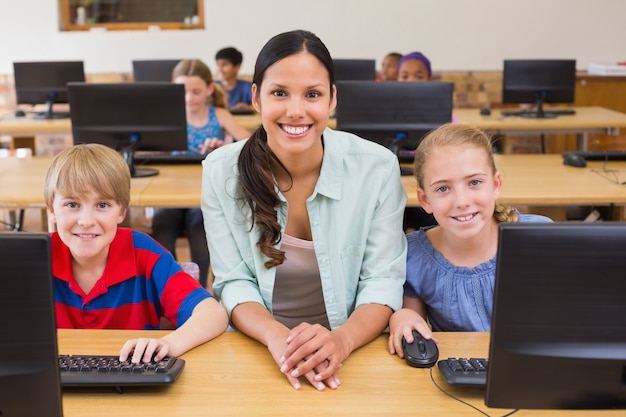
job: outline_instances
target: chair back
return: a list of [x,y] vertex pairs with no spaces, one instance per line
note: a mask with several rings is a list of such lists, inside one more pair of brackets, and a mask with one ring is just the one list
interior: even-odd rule
[[[195,280],[199,282],[200,274],[199,266],[193,262],[180,262],[179,264],[183,270],[183,271],[192,276]],[[166,330],[172,330],[177,329],[172,322],[164,317],[160,317],[160,325],[161,329]]]

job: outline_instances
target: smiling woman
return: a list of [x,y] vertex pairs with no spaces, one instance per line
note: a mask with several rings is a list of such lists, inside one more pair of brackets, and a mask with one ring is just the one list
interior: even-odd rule
[[179,30],[188,29],[199,29],[204,28],[203,0],[180,0],[176,1],[166,0],[58,0],[60,11],[60,29],[64,31],[82,31],[97,28],[108,30],[145,30],[154,28]]
[[310,32],[299,30],[279,34],[269,40],[259,53],[252,82],[253,106],[260,114],[262,125],[249,139],[213,151],[203,163],[202,209],[215,278],[214,289],[229,312],[234,326],[267,346],[277,364],[294,388],[301,389],[301,382],[307,381],[319,390],[339,388],[338,369],[352,351],[374,339],[385,329],[392,311],[400,307],[405,271],[406,240],[401,226],[406,197],[400,178],[397,157],[386,148],[348,133],[326,128],[336,105],[335,71],[331,55],[320,39]]

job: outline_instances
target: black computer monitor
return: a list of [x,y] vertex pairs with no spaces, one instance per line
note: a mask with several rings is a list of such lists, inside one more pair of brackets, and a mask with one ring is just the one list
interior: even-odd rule
[[2,297],[0,304],[0,326],[2,333],[0,348],[0,416],[62,417],[61,385],[59,374],[55,316],[53,300],[53,285],[49,233],[8,232],[0,234],[0,269],[2,273],[0,280],[0,293]]
[[133,81],[138,82],[172,82],[172,74],[174,67],[182,60],[172,59],[166,59],[162,60],[132,60],[133,76]]
[[155,175],[159,172],[154,169],[139,169],[134,166],[134,150],[155,151],[187,151],[187,135],[184,90],[183,84],[167,83],[143,83],[68,83],[69,102],[72,108],[71,117],[73,143],[100,143],[116,149],[122,153],[134,177]]
[[346,81],[337,83],[337,95],[338,103],[336,113],[337,129],[354,133],[364,138],[386,146],[397,154],[404,150],[414,151],[425,134],[441,125],[451,121],[453,105],[453,84],[448,82],[431,82],[413,83],[362,81]]
[[67,82],[85,82],[83,61],[57,61],[55,62],[13,62],[16,99],[17,104],[26,104],[33,105],[46,104],[46,112],[35,113],[35,117],[48,119],[69,117],[69,112],[55,112],[52,107],[56,103],[68,103],[67,92]]
[[496,272],[486,395],[486,403],[489,407],[541,409],[565,409],[626,408],[626,223],[614,222],[591,223],[565,222],[536,224],[501,224]]
[[519,112],[521,117],[540,118],[555,117],[557,113],[543,110],[543,103],[573,103],[575,96],[576,72],[576,61],[569,59],[547,59],[545,60],[504,60],[502,88],[502,103],[534,103],[534,111]]
[[376,77],[375,59],[333,59],[335,71],[335,81],[374,81]]

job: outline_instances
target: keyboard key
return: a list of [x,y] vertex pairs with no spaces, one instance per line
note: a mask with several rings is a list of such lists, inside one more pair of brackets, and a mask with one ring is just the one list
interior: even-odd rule
[[193,154],[184,152],[137,152],[134,156],[134,163],[138,165],[161,164],[165,165],[172,164],[176,165],[189,164],[195,164],[200,165],[206,157],[206,155]]
[[[538,112],[535,110],[502,110],[500,115],[507,117],[511,116],[528,117],[536,116]],[[544,114],[551,116],[571,115],[575,115],[576,111],[573,109],[544,109]]]
[[157,362],[134,364],[129,361],[121,362],[117,356],[103,356],[59,355],[59,369],[63,386],[114,386],[119,387],[132,385],[141,386],[169,384],[176,380],[184,368],[185,361],[179,358],[169,357]]
[[486,386],[487,373],[488,367],[488,359],[484,358],[448,358],[438,362],[438,367],[447,383],[451,385],[477,386],[482,387]]

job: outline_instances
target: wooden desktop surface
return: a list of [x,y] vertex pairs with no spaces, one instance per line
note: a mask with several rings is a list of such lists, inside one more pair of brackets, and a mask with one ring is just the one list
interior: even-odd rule
[[[626,185],[616,184],[595,172],[603,170],[603,166],[607,169],[616,170],[620,182],[626,181],[626,161],[613,161],[606,163],[598,161],[589,161],[586,168],[571,167],[563,165],[563,157],[559,154],[506,154],[495,156],[496,167],[502,172],[503,180],[503,187],[499,202],[515,205],[555,206],[574,205],[626,205]],[[418,205],[416,192],[417,182],[413,176],[403,176],[402,179],[409,198],[408,206]]]
[[[274,417],[289,416],[473,416],[480,415],[477,411],[447,396],[436,388],[430,378],[430,369],[411,368],[401,359],[388,353],[386,334],[353,353],[338,372],[342,384],[338,389],[319,392],[306,382],[300,391],[294,390],[280,371],[264,346],[238,332],[227,332],[217,338],[182,355],[187,364],[178,380],[168,387],[148,388],[128,387],[122,395],[109,388],[63,389],[64,417],[105,416],[127,417],[148,416],[270,416]],[[160,335],[160,331],[70,330],[58,330],[59,354],[102,354],[117,355],[122,344],[129,338]],[[488,353],[489,333],[437,333],[441,358],[465,356],[470,357],[486,357]],[[434,366],[432,373],[435,381],[449,392],[492,416],[504,415],[509,409],[489,409],[484,404],[484,389],[448,386]],[[623,415],[623,411],[588,411],[522,410],[514,415],[525,416],[562,416]]]
[[[518,117],[502,117],[499,110],[494,110],[490,116],[481,116],[478,109],[454,109],[454,116],[458,122],[471,124],[482,129],[503,132],[523,131],[544,132],[598,132],[615,133],[615,129],[626,128],[626,114],[601,107],[577,107],[575,115],[565,116],[549,119],[529,119]],[[39,134],[71,134],[71,119],[44,120],[27,117],[22,118],[6,117],[0,121],[0,134],[15,136],[31,136]],[[255,130],[260,124],[260,117],[257,113],[253,115],[236,115],[235,117],[243,127],[251,131]],[[330,119],[329,126],[335,128],[336,120]]]
[[44,119],[37,119],[30,117],[6,117],[0,120],[0,134],[19,137],[24,136],[33,136],[41,134],[71,134],[71,122],[69,118],[59,119],[52,119],[48,120]]
[[[506,154],[496,156],[496,163],[503,175],[504,183],[500,202],[517,205],[552,206],[581,205],[626,205],[626,185],[616,184],[593,171],[602,171],[605,162],[590,161],[586,168],[577,168],[563,165],[561,154]],[[202,173],[201,165],[169,165],[153,166],[161,171],[157,176],[142,178],[132,178],[131,183],[131,205],[151,207],[199,207]],[[0,207],[44,207],[42,188],[46,169],[51,160],[51,157],[34,157],[26,159],[12,158],[0,159]],[[416,181],[412,176],[404,176],[402,180],[408,195],[408,206],[417,206]],[[606,169],[615,169],[620,182],[626,181],[626,161],[614,161],[606,163]]]
[[584,132],[594,132],[617,133],[613,131],[618,128],[626,128],[626,114],[616,111],[601,107],[575,107],[576,114],[559,116],[555,118],[537,119],[524,118],[517,116],[503,117],[500,110],[493,110],[491,115],[487,116],[481,115],[477,109],[455,109],[454,114],[459,123],[470,124],[481,129],[502,132],[524,131],[569,133]]
[[[29,116],[25,117],[11,117],[0,118],[0,134],[15,136],[32,136],[42,134],[71,134],[71,121],[69,118],[48,120],[44,119],[37,119]],[[260,116],[257,114],[253,115],[236,115],[235,117],[243,128],[253,131],[260,125]]]
[[[0,158],[0,207],[20,207],[24,208],[33,207],[45,207],[43,196],[43,185],[47,169],[53,157],[39,157],[21,158],[11,157],[9,158]],[[145,178],[133,178],[131,182],[131,204],[136,205],[140,198],[141,193],[150,182],[150,177]]]

